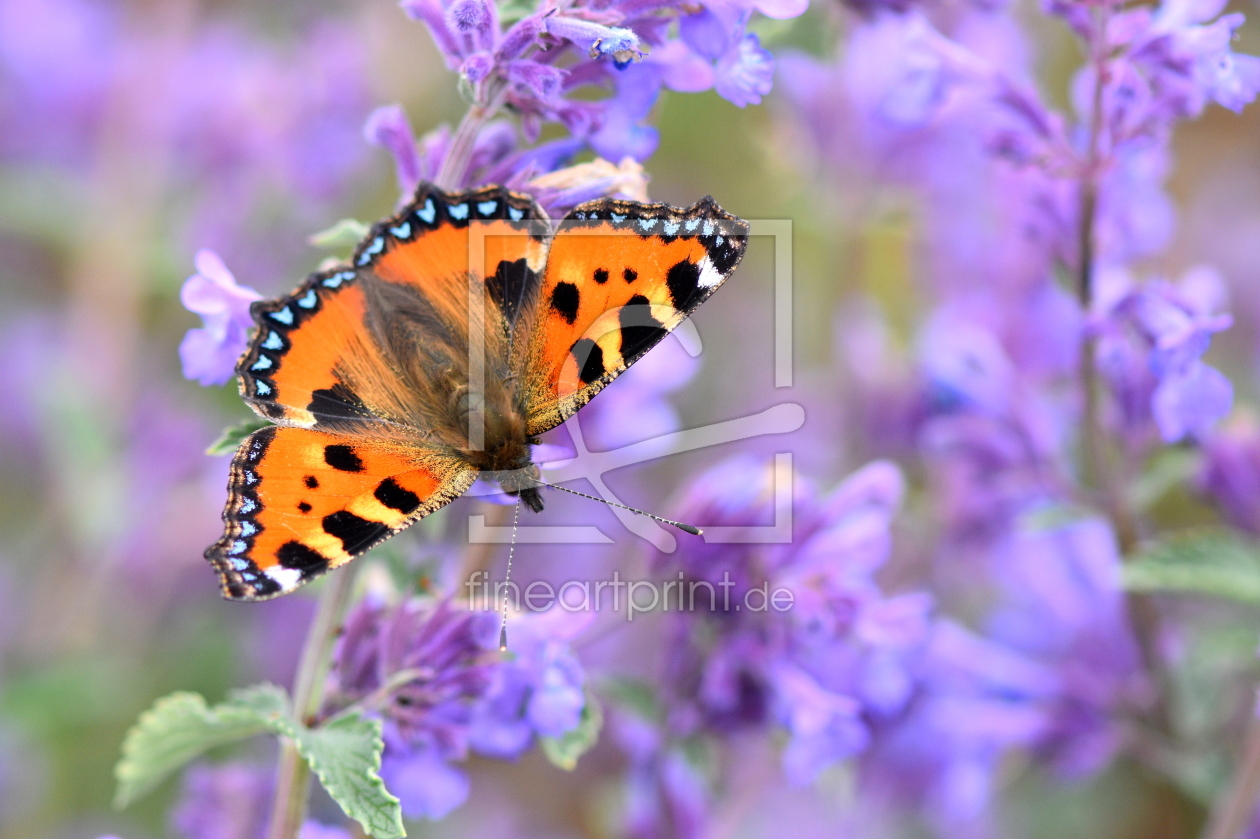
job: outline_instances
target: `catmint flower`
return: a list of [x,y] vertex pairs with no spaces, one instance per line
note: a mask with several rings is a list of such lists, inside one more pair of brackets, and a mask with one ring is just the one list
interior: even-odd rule
[[585,675],[569,644],[590,625],[595,615],[590,611],[569,611],[558,605],[542,613],[521,613],[510,617],[511,658],[495,668],[494,682],[474,711],[470,732],[470,745],[480,754],[513,760],[534,742],[535,737],[559,737],[577,727],[586,701],[584,690]]
[[[712,596],[699,587],[702,602],[677,620],[668,660],[669,728],[677,737],[708,731],[720,733],[770,724],[781,725],[790,735],[784,758],[784,771],[792,782],[808,783],[826,766],[861,751],[868,743],[871,723],[901,709],[909,701],[915,657],[927,639],[932,599],[919,592],[887,597],[872,578],[891,551],[889,525],[903,493],[902,477],[893,465],[876,462],[855,473],[827,497],[803,492],[792,501],[798,521],[797,538],[790,546],[706,545],[657,564],[680,569],[687,586],[712,585],[722,593]],[[773,475],[737,460],[704,476],[692,489],[681,517],[733,526],[774,518],[778,500],[770,489]],[[770,605],[791,591],[791,609]],[[704,633],[695,630],[697,620],[708,624]],[[747,476],[760,472],[762,480],[749,481]]]
[[632,30],[616,27],[609,27],[589,21],[560,15],[552,15],[543,20],[543,30],[549,34],[572,42],[589,50],[589,57],[593,59],[609,55],[620,69],[644,56],[638,36]]
[[1260,424],[1252,416],[1244,414],[1230,419],[1226,426],[1210,436],[1205,445],[1203,470],[1199,480],[1200,487],[1213,497],[1230,524],[1260,536]]
[[746,33],[717,61],[714,88],[719,95],[741,108],[751,104],[759,104],[762,96],[768,94],[772,86],[774,71],[774,60],[770,53],[761,47],[758,37],[751,33]]
[[233,378],[236,363],[248,344],[248,333],[254,323],[249,311],[250,304],[262,297],[250,287],[237,285],[236,280],[215,252],[205,249],[197,252],[195,259],[196,273],[186,280],[181,291],[181,301],[187,310],[203,317],[203,327],[190,330],[180,344],[179,351],[185,377],[197,381],[204,386],[220,385]]
[[364,136],[371,145],[385,147],[395,159],[397,177],[401,196],[411,196],[422,178],[422,166],[410,124],[400,105],[378,107],[369,117],[364,127]]

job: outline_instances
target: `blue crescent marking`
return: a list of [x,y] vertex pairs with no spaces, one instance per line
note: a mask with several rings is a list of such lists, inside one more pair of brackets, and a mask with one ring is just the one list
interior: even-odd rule
[[724,239],[721,235],[715,238],[715,246],[720,246],[724,243]]
[[450,205],[448,208],[448,214],[453,218],[459,220],[463,220],[467,219],[469,212],[468,204],[462,203],[458,205]]
[[272,360],[267,356],[261,354],[253,365],[249,369],[257,371],[266,370],[272,367]]
[[313,308],[317,302],[317,294],[312,288],[301,298],[297,301],[297,305],[307,309]]
[[651,230],[657,223],[658,219],[652,218],[648,219],[642,219],[639,221],[640,227],[644,230]]
[[326,287],[333,288],[339,287],[343,282],[347,281],[353,277],[353,272],[344,271],[336,274],[324,280],[323,283]]
[[384,248],[385,242],[383,237],[378,236],[364,251],[357,262],[361,265],[366,265],[374,255],[379,254]]
[[404,222],[400,225],[389,230],[396,237],[402,239],[408,239],[411,235],[411,226],[410,222]]
[[240,508],[241,512],[248,513],[253,511],[256,506],[256,502],[250,498],[245,498],[242,502]]
[[247,470],[243,473],[246,483],[251,485],[257,482],[258,478],[256,474],[249,470]]
[[272,391],[270,386],[260,380],[255,383],[255,389],[257,394],[265,396],[270,395]]
[[478,212],[482,215],[491,215],[497,210],[497,201],[490,200],[492,201],[479,202],[477,205]]
[[279,322],[288,325],[292,325],[294,318],[292,312],[287,306],[278,311],[270,313],[270,317]]
[[666,222],[663,226],[664,235],[672,236],[676,235],[681,227],[678,222]]
[[232,543],[230,550],[227,552],[230,554],[235,554],[244,552],[248,546],[243,540],[237,540]]
[[575,218],[582,220],[584,220],[588,217],[585,211],[582,212],[578,212],[574,213]]
[[231,557],[229,561],[233,568],[238,571],[246,571],[249,566],[248,562],[242,559],[235,557]]
[[275,350],[283,349],[283,340],[277,332],[271,331],[268,337],[261,346],[266,349]]
[[241,522],[241,534],[245,536],[251,536],[259,530],[253,522]]
[[705,220],[703,230],[704,235],[712,235],[714,232],[714,223],[710,220]]
[[432,224],[435,218],[436,210],[432,199],[426,199],[425,206],[421,209],[415,211],[415,215],[427,224]]
[[509,207],[508,211],[510,218],[514,221],[519,221],[523,219],[524,215],[524,211],[515,207]]
[[613,222],[617,223],[621,223],[626,220],[627,216],[623,214],[610,213],[610,217]]
[[694,218],[686,221],[685,224],[685,228],[688,232],[692,232],[696,230],[701,220]]

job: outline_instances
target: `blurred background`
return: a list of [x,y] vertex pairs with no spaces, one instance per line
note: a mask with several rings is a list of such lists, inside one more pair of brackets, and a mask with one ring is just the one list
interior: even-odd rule
[[[219,535],[228,459],[203,453],[223,427],[248,416],[233,385],[205,389],[183,377],[176,347],[198,320],[180,305],[179,291],[199,247],[217,250],[238,280],[268,297],[287,292],[328,255],[306,240],[344,217],[372,220],[392,213],[398,195],[392,160],[363,139],[363,124],[377,106],[400,102],[418,132],[457,122],[465,107],[427,32],[386,1],[0,0],[0,837],[176,836],[167,816],[181,790],[175,781],[124,813],[112,811],[113,769],[126,728],[158,695],[184,688],[217,700],[229,689],[262,680],[288,685],[315,599],[308,591],[260,605],[225,603],[201,551]],[[626,468],[607,477],[623,501],[669,516],[687,509],[686,487],[707,469],[738,454],[765,466],[774,452],[791,452],[807,485],[828,488],[874,457],[895,457],[909,479],[908,512],[895,521],[893,558],[878,578],[887,592],[936,585],[939,601],[965,585],[957,567],[929,563],[942,526],[930,513],[931,470],[907,442],[914,409],[895,406],[915,370],[917,331],[942,292],[929,281],[935,247],[918,192],[863,167],[832,167],[810,138],[809,120],[823,118],[781,80],[761,105],[738,109],[712,92],[663,95],[655,113],[660,149],[646,162],[651,198],[687,205],[707,193],[745,219],[792,220],[794,383],[776,390],[772,363],[773,245],[755,239],[744,268],[694,319],[705,348],[694,377],[658,394],[646,375],[627,384],[620,406],[658,399],[669,413],[662,427],[697,427],[790,401],[806,407],[806,424],[790,435],[744,441]],[[1164,248],[1140,262],[1143,271],[1171,277],[1210,261],[1224,280],[1235,324],[1214,340],[1209,358],[1235,385],[1235,424],[1256,410],[1260,303],[1260,110],[1211,109],[1176,131],[1167,183],[1177,220]],[[1016,749],[1001,757],[999,816],[1013,836],[1194,836],[1204,804],[1139,759],[1125,756],[1072,781],[1041,771]],[[627,760],[615,744],[602,743],[570,776],[533,753],[516,763],[472,759],[473,798],[444,822],[414,824],[412,835],[616,836],[624,833],[610,814]],[[795,835],[835,834],[853,797],[853,776],[843,771],[801,788],[775,775],[774,737],[743,744],[706,836],[778,835],[789,818]],[[648,568],[648,548],[596,504],[554,497],[545,522],[599,525],[616,543],[608,546],[521,546],[515,568],[521,579],[563,579],[577,562],[593,577]],[[1213,713],[1236,722],[1245,713],[1260,617],[1241,605],[1198,609],[1193,601],[1175,606],[1196,615],[1184,638],[1206,638],[1201,684],[1229,688]],[[1024,28],[1029,64],[1048,103],[1065,108],[1081,52],[1061,22],[1018,0],[1010,13]],[[820,1],[797,19],[759,21],[762,42],[779,55],[826,57],[858,17]],[[629,648],[620,628],[601,635],[579,651],[585,667],[655,673],[664,631],[649,624]],[[403,564],[466,547],[467,500],[452,506],[389,548]],[[1186,526],[1215,520],[1209,501],[1189,488],[1161,498],[1160,521]],[[614,427],[593,414],[591,440],[607,449],[625,443]],[[273,746],[261,741],[233,755],[269,768]],[[1260,27],[1247,24],[1233,47],[1260,53]]]

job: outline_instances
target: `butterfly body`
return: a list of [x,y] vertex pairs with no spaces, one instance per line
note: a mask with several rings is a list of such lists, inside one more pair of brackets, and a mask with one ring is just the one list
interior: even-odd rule
[[233,460],[223,537],[206,551],[230,599],[255,600],[278,596],[349,560],[462,494],[480,476],[490,477],[537,512],[544,508],[530,451],[538,435],[563,422],[679,323],[727,278],[743,255],[748,227],[707,199],[688,209],[610,200],[582,205],[557,225],[546,218],[531,198],[496,187],[452,195],[422,184],[413,203],[374,227],[347,266],[314,275],[287,297],[253,304],[258,330],[238,365],[242,396],[253,409],[276,424],[246,438]]

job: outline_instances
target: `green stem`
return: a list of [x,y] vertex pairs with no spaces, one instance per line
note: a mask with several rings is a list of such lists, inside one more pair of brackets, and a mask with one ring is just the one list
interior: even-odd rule
[[[324,698],[324,691],[334,643],[340,631],[354,585],[356,565],[328,574],[319,602],[316,614],[307,635],[294,684],[293,710],[300,723],[307,724],[317,716]],[[309,796],[310,769],[291,740],[282,739],[276,788],[267,839],[297,839],[306,815]]]
[[450,141],[447,151],[435,180],[436,185],[441,189],[449,191],[456,190],[462,187],[467,176],[476,140],[484,124],[496,114],[502,104],[507,91],[506,85],[500,84],[486,96],[486,104],[474,104],[466,111]]
[[1209,818],[1202,835],[1203,839],[1236,839],[1255,818],[1257,800],[1260,796],[1260,717],[1253,713],[1245,737],[1243,751],[1238,768],[1227,791],[1213,803]]

